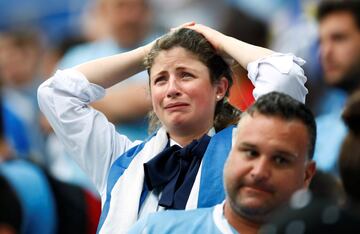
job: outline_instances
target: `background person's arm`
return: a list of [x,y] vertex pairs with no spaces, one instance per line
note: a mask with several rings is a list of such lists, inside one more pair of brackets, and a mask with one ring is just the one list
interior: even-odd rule
[[91,106],[105,114],[109,121],[115,124],[120,124],[129,122],[146,116],[148,112],[152,109],[151,100],[149,95],[148,86],[145,82],[130,84],[125,87],[114,87],[113,89],[107,90],[106,95],[101,99],[95,102],[91,103]]

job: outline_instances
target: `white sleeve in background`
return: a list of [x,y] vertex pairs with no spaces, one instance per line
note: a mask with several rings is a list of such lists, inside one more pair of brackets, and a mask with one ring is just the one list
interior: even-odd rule
[[38,93],[38,100],[40,108],[50,123],[59,139],[64,145],[67,151],[77,162],[91,178],[101,195],[105,189],[108,172],[112,163],[117,157],[134,145],[127,137],[119,134],[115,131],[115,127],[107,119],[102,113],[92,108],[88,104],[105,96],[105,90],[101,87],[97,85],[89,83],[83,74],[75,70],[67,69],[69,70],[57,71],[55,75],[39,86]]
[[249,80],[250,79],[255,87],[253,91],[253,95],[256,99],[263,95],[272,91],[276,91],[288,94],[300,102],[305,103],[305,98],[308,91],[304,85],[307,79],[301,66],[306,63],[304,60],[291,54],[286,54],[276,53],[264,58],[260,59],[253,62],[249,63],[247,67]]

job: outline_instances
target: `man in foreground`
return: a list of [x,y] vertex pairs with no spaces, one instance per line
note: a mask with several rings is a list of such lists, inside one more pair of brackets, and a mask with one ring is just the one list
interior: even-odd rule
[[236,139],[224,168],[224,182],[227,195],[225,202],[214,207],[187,211],[167,211],[149,215],[147,218],[139,220],[128,233],[234,233],[238,232],[243,234],[252,233],[258,233],[261,225],[265,223],[273,213],[286,204],[294,192],[307,188],[316,170],[315,164],[312,160],[316,135],[316,127],[314,118],[310,110],[301,103],[284,94],[273,92],[261,97],[243,114],[238,126]]

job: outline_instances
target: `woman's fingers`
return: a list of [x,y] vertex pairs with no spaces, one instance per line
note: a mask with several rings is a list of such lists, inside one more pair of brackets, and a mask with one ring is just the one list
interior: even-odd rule
[[181,28],[186,28],[194,30],[199,33],[203,35],[212,45],[219,54],[231,65],[233,61],[233,58],[228,55],[224,50],[223,47],[223,43],[226,43],[227,39],[227,36],[211,28],[201,24],[198,24],[192,21],[193,22],[188,22],[183,24],[178,27],[172,28],[171,31],[177,30]]
[[211,28],[201,24],[192,24],[194,25],[189,25],[185,27],[196,31],[202,34],[213,46],[220,54],[224,53],[222,43],[224,43],[226,38],[225,39],[225,35]]

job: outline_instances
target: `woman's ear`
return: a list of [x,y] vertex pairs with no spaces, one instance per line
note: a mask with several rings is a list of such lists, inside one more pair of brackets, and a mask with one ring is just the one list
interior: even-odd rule
[[217,100],[221,100],[225,95],[229,87],[229,82],[227,78],[223,77],[216,83],[216,96]]

